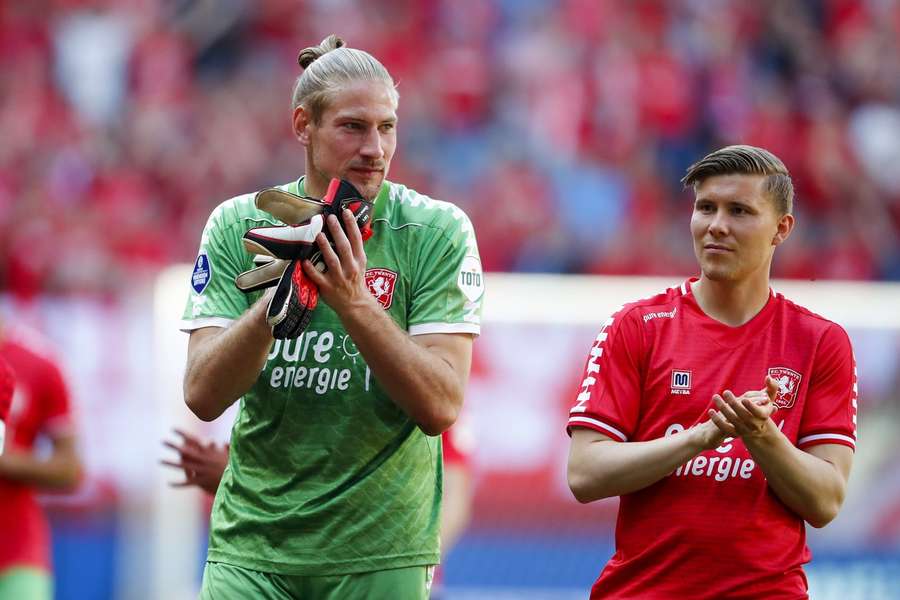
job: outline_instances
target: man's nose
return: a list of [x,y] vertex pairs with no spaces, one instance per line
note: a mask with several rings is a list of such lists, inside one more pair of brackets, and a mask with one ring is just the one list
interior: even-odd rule
[[726,235],[728,231],[728,223],[727,214],[721,210],[716,210],[714,214],[711,217],[708,228],[711,234],[717,237],[720,237]]
[[363,143],[360,149],[360,153],[366,157],[379,159],[383,157],[384,153],[381,136],[377,128],[370,128],[364,138]]

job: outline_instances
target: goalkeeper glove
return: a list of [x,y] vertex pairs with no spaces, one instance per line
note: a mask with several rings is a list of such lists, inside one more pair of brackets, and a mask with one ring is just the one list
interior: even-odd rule
[[253,259],[258,266],[238,275],[236,279],[236,287],[247,293],[276,285],[276,289],[267,307],[267,320],[276,339],[290,339],[299,337],[308,324],[318,300],[318,287],[308,279],[302,269],[302,261],[308,259],[319,272],[324,272],[326,267],[321,251],[315,241],[317,235],[323,230],[329,242],[333,243],[330,233],[324,226],[324,220],[330,213],[340,217],[344,208],[350,209],[355,216],[364,241],[371,237],[371,221],[372,203],[361,198],[358,192],[349,182],[333,178],[323,200],[296,196],[279,189],[264,190],[256,195],[256,206],[289,225],[260,227],[249,230],[243,237],[245,249],[257,256]]

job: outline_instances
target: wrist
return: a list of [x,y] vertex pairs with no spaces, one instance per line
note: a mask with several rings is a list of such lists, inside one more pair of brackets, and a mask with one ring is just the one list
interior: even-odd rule
[[781,435],[781,431],[770,417],[760,430],[743,435],[742,438],[748,448],[752,446],[760,447],[776,443],[778,439]]
[[688,430],[687,448],[691,452],[691,456],[695,456],[704,451],[717,447],[721,442],[722,437],[718,429],[712,421],[708,420],[694,426]]
[[385,312],[380,304],[374,296],[366,290],[362,293],[356,295],[345,303],[333,308],[343,322],[347,325],[360,322],[369,322],[378,315]]

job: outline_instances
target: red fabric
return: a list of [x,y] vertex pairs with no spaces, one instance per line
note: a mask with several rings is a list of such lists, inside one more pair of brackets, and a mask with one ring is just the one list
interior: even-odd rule
[[469,466],[471,460],[471,456],[473,443],[473,437],[470,428],[466,422],[460,420],[450,429],[445,431],[442,435],[443,456],[445,464],[449,464],[465,466]]
[[[70,426],[69,395],[58,367],[47,357],[36,352],[14,337],[8,337],[0,343],[0,356],[9,363],[16,377],[16,386],[8,422],[6,450],[31,451],[39,434],[55,435],[67,431]],[[33,489],[28,486],[0,478],[0,532],[0,571],[14,565],[26,565],[50,570],[50,540],[47,522],[36,501]]]
[[[683,287],[626,306],[608,321],[591,351],[578,399],[570,414],[569,427],[588,427],[621,441],[646,441],[670,435],[689,427],[703,415],[712,395],[729,389],[737,394],[761,388],[770,369],[799,375],[799,383],[784,394],[785,406],[772,417],[793,444],[803,447],[824,443],[855,445],[856,377],[850,341],[841,327],[774,294],[760,313],[742,327],[729,327],[706,316],[695,302],[688,281]],[[803,521],[770,493],[763,475],[740,440],[731,441],[702,454],[652,486],[621,497],[616,533],[616,552],[594,585],[591,598],[700,598],[795,599],[808,597],[802,565],[810,560]]]
[[13,372],[7,361],[0,357],[0,421],[6,422],[8,417],[9,412],[15,387],[15,377]]

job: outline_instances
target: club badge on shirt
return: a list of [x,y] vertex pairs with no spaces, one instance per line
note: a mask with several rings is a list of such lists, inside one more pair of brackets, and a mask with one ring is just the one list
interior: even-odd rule
[[365,276],[366,284],[370,292],[375,297],[385,310],[389,309],[392,303],[397,275],[398,274],[390,270],[380,268],[366,269]]
[[768,369],[768,375],[778,382],[778,389],[775,400],[775,404],[782,409],[790,408],[794,405],[802,377],[801,374],[787,367],[773,367]]

